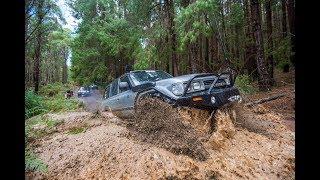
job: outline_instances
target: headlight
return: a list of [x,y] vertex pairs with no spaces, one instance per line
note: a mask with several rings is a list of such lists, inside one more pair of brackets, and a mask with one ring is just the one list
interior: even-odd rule
[[193,92],[198,91],[205,90],[205,87],[203,82],[202,81],[198,81],[196,82],[192,82],[190,87],[188,88],[188,92]]
[[196,82],[192,84],[193,89],[196,90],[200,90],[201,86],[199,82]]
[[191,87],[193,87],[191,88],[195,91],[204,90],[205,88],[204,84],[201,80],[201,82],[193,82]]
[[174,84],[173,84],[171,89],[172,93],[178,96],[183,94],[184,90],[183,84],[181,83],[176,83]]

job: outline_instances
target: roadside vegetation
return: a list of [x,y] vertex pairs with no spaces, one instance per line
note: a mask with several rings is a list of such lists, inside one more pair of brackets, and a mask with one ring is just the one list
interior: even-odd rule
[[74,110],[83,106],[81,102],[77,101],[73,96],[69,99],[65,99],[64,94],[67,90],[74,89],[72,84],[53,83],[40,87],[38,95],[32,90],[27,90],[25,93],[25,139],[26,143],[25,154],[25,171],[35,171],[43,173],[47,171],[47,165],[43,163],[41,159],[33,152],[32,143],[33,141],[44,137],[56,132],[56,127],[63,122],[52,119],[45,115],[45,113],[54,112],[62,112],[72,110]]
[[65,99],[64,94],[68,89],[72,89],[72,85],[68,84],[56,83],[52,83],[54,84],[49,84],[44,86],[40,88],[39,94],[33,93],[35,92],[31,90],[27,90],[25,94],[25,118],[27,119],[31,117],[49,112],[60,112],[77,109],[77,108],[82,107],[81,103],[74,98],[73,97],[69,99]]
[[42,115],[40,115],[26,120],[25,125],[25,130],[27,141],[27,142],[32,140],[40,138],[52,133],[56,130],[53,128],[62,123],[62,121],[58,121],[47,117],[48,116]]
[[86,131],[87,127],[86,126],[83,126],[79,127],[73,127],[69,129],[68,134],[78,134]]
[[30,150],[27,147],[25,150],[25,169],[28,171],[36,171],[44,173],[47,172],[47,165],[40,159]]
[[235,84],[238,88],[241,93],[244,94],[250,94],[254,93],[258,91],[258,87],[257,89],[253,84],[253,80],[249,77],[251,76],[245,75],[238,75],[236,79]]
[[34,117],[33,117],[25,121],[25,139],[26,143],[25,148],[25,170],[28,171],[35,171],[39,172],[44,173],[47,171],[47,165],[39,158],[37,156],[34,152],[31,143],[35,140],[46,136],[56,131],[54,127],[61,123],[61,121],[57,121],[49,118],[44,115],[39,115]]

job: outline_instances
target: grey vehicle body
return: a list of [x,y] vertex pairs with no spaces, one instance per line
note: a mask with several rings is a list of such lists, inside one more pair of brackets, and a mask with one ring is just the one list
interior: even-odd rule
[[[174,77],[162,71],[131,71],[123,75],[119,78],[115,79],[112,83],[107,86],[102,104],[105,110],[109,110],[116,112],[122,116],[129,116],[133,115],[136,102],[138,101],[139,97],[147,94],[155,97],[159,97],[170,104],[177,106],[192,106],[198,108],[215,109],[227,104],[241,99],[239,92],[230,81],[231,76],[227,77],[228,74],[218,75],[206,73],[185,75]],[[163,74],[164,78],[155,79],[151,81],[146,81],[140,82],[135,79],[134,75],[142,72],[148,72],[153,73],[155,72]],[[195,98],[200,98],[200,101],[193,99]],[[229,85],[225,85],[227,81],[229,81]],[[197,87],[200,90],[193,90]],[[224,81],[224,85],[220,83]],[[211,99],[214,95],[215,99]]]

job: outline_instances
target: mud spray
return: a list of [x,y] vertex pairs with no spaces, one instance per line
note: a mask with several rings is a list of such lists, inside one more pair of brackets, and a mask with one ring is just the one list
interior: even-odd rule
[[[233,106],[212,112],[190,108],[173,108],[169,105],[159,100],[153,99],[145,99],[139,105],[139,113],[131,121],[132,123],[130,127],[132,136],[141,141],[149,143],[158,147],[163,148],[175,154],[179,154],[186,155],[195,160],[198,167],[202,167],[207,170],[211,169],[210,174],[216,178],[257,178],[270,177],[275,178],[284,177],[289,179],[294,178],[294,149],[292,152],[292,145],[294,145],[294,137],[284,126],[281,122],[281,117],[262,106],[257,106],[250,109],[246,108],[241,105]],[[192,177],[196,177],[195,174],[200,173],[203,178],[208,179],[208,171],[204,172],[192,172]],[[267,165],[260,166],[265,162],[279,163],[277,164]],[[280,168],[278,172],[273,170],[274,166]],[[204,164],[197,164],[202,161],[204,161]],[[202,173],[206,174],[204,177]]]
[[233,122],[236,118],[234,112],[228,108],[223,109],[213,112],[191,108],[174,108],[161,100],[149,98],[140,102],[137,108],[138,110],[134,118],[129,120],[130,122],[127,127],[131,130],[131,136],[141,141],[150,143],[159,147],[164,148],[176,154],[183,154],[196,159],[203,161],[208,158],[208,153],[204,147],[203,142],[206,142],[210,144],[212,149],[218,150],[223,147],[226,140],[234,137],[235,129]]

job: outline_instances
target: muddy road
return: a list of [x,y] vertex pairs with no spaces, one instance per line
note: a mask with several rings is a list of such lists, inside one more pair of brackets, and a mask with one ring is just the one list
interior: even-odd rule
[[[103,96],[99,90],[93,90],[91,93],[91,95],[86,97],[77,97],[78,100],[83,102],[84,103],[84,107],[86,111],[91,112],[95,112],[99,110],[100,110],[101,106],[100,105],[102,101]],[[77,92],[76,90],[75,92]]]
[[[266,113],[258,116],[260,122],[274,122],[272,127],[259,126],[251,129],[244,126],[235,126],[224,123],[230,121],[228,116],[222,114],[218,128],[206,141],[188,143],[194,138],[186,138],[172,135],[178,135],[167,130],[160,137],[154,136],[149,141],[145,133],[136,135],[132,129],[127,127],[126,122],[116,117],[109,112],[104,112],[97,116],[92,113],[83,111],[59,114],[46,114],[47,117],[60,122],[54,133],[35,141],[31,145],[38,156],[48,167],[48,171],[44,173],[36,172],[26,172],[26,179],[294,179],[295,159],[294,132],[282,128],[279,116],[273,113]],[[205,159],[194,157],[192,151],[196,152],[205,150]],[[76,128],[86,128],[82,133],[70,134],[70,129]],[[256,129],[262,128],[266,131],[270,130],[277,136],[270,136],[266,133],[260,132]],[[176,151],[181,148],[187,150],[182,152]],[[160,134],[155,131],[147,135]],[[158,141],[165,138],[166,142]],[[272,131],[275,126],[277,131]],[[180,142],[176,140],[182,138]]]

